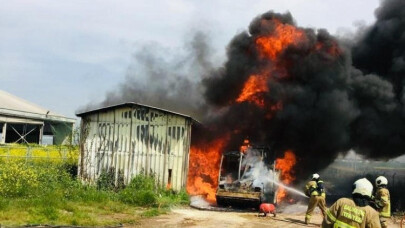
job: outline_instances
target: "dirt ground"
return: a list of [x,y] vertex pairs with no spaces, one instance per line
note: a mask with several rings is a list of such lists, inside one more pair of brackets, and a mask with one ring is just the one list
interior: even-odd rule
[[258,216],[258,212],[226,212],[202,210],[191,208],[178,208],[172,210],[170,213],[141,221],[136,227],[165,227],[169,228],[174,227],[217,227],[215,228],[224,227],[281,227],[285,228],[300,227],[319,227],[322,221],[322,217],[319,211],[316,211],[310,225],[305,225],[303,222],[305,213],[300,212],[296,213],[279,213],[274,218],[272,214],[266,217]]
[[[305,206],[299,205],[295,208],[289,208],[282,212],[278,213],[276,217],[271,216],[263,217],[258,217],[258,212],[226,212],[214,211],[200,210],[192,208],[180,208],[174,209],[168,214],[162,215],[152,218],[143,220],[134,227],[163,227],[167,228],[178,227],[213,227],[217,228],[228,227],[240,227],[247,228],[245,227],[259,228],[266,227],[279,228],[320,227],[322,220],[322,216],[319,210],[316,210],[311,221],[311,224],[307,225],[304,224]],[[390,221],[389,227],[399,227],[399,225],[395,225],[393,221]]]

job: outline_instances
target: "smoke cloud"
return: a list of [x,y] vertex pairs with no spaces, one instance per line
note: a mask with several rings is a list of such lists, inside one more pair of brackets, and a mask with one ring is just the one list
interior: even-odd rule
[[370,75],[362,76],[357,72],[353,85],[359,108],[360,106],[361,112],[359,116],[353,124],[353,138],[354,144],[358,149],[362,153],[372,157],[392,157],[400,155],[404,153],[405,143],[405,132],[403,129],[405,122],[405,66],[405,2],[400,0],[385,0],[375,13],[377,19],[376,23],[365,30],[353,47],[352,51],[353,55],[353,65],[364,73]]
[[274,174],[272,169],[268,165],[263,162],[262,157],[260,151],[253,149],[249,148],[245,153],[245,157],[242,162],[241,167],[244,167],[243,173],[241,173],[241,177],[240,182],[243,185],[252,185],[252,187],[258,187],[262,189],[264,193],[274,193],[276,190],[274,183],[278,181],[278,177]]
[[135,102],[153,106],[190,115],[197,119],[201,119],[206,111],[206,104],[203,98],[203,88],[200,81],[215,67],[211,62],[213,58],[213,53],[212,49],[209,45],[209,38],[207,34],[202,32],[194,32],[190,39],[185,42],[184,46],[176,49],[168,49],[156,43],[148,44],[140,47],[132,56],[133,59],[131,64],[128,68],[124,82],[120,83],[117,88],[107,93],[104,101],[100,104],[90,104],[82,109],[87,110],[129,102]]
[[[109,93],[103,105],[134,101],[191,115],[204,123],[205,131],[193,131],[193,143],[229,135],[227,150],[237,150],[246,137],[253,142],[270,145],[279,156],[286,150],[292,150],[297,154],[298,176],[305,175],[325,167],[333,161],[338,155],[352,149],[371,158],[390,158],[403,154],[405,146],[405,106],[405,2],[401,0],[385,0],[376,11],[377,20],[375,24],[367,28],[352,42],[352,46],[346,45],[323,29],[317,30],[298,27],[290,13],[281,14],[270,11],[255,18],[249,26],[248,30],[237,34],[230,42],[226,50],[226,60],[221,67],[215,67],[212,60],[212,53],[206,36],[202,33],[197,33],[185,48],[186,54],[178,55],[149,46],[134,54],[134,64],[130,66],[126,79],[114,92]],[[246,101],[241,97],[247,83],[257,83],[264,82]],[[280,41],[285,48],[268,50],[265,45],[277,45]],[[284,29],[281,35],[291,37],[293,41],[284,38],[280,39],[280,28]],[[267,37],[274,39],[269,42],[261,40]]]
[[[289,46],[275,59],[263,59],[262,54],[257,48],[257,40],[264,36],[274,36],[279,22],[296,27],[291,14],[279,14],[270,11],[254,19],[249,27],[249,32],[242,32],[231,41],[227,50],[228,62],[211,77],[204,80],[206,88],[205,97],[210,104],[227,110],[211,123],[220,131],[236,132],[230,141],[230,147],[236,148],[245,137],[257,142],[266,142],[277,151],[291,149],[298,155],[301,174],[319,170],[334,160],[338,154],[353,148],[358,152],[371,158],[390,158],[403,154],[405,146],[404,118],[405,28],[405,2],[398,0],[389,0],[382,3],[381,7],[376,10],[377,22],[372,26],[355,42],[353,47],[348,47],[324,30],[317,30],[298,28],[306,38]],[[241,103],[235,102],[240,95],[244,85],[252,75],[265,75],[268,90],[260,95],[269,108],[281,101],[282,106],[268,118],[269,113],[249,102]]]
[[[306,168],[316,169],[328,164],[333,160],[338,153],[348,150],[353,146],[351,138],[351,125],[361,113],[353,96],[352,87],[352,67],[350,63],[350,53],[342,47],[338,47],[338,41],[325,30],[316,31],[311,29],[297,28],[297,32],[302,33],[305,38],[289,46],[275,59],[263,58],[261,53],[256,44],[258,38],[268,36],[276,36],[276,29],[280,22],[287,26],[296,27],[291,14],[279,14],[272,12],[268,12],[254,19],[249,28],[249,32],[244,32],[236,36],[231,42],[227,50],[228,60],[215,76],[205,79],[204,84],[206,88],[205,96],[210,105],[227,109],[219,117],[210,123],[223,131],[238,132],[232,135],[229,147],[237,148],[238,144],[248,137],[254,142],[266,143],[272,146],[275,151],[281,152],[290,149],[294,151],[301,160],[299,164]],[[258,107],[255,103],[243,102],[235,102],[240,94],[251,75],[264,75],[269,90],[259,94],[265,103],[266,108]],[[280,103],[282,107],[273,112],[269,113],[268,109]],[[314,162],[314,158],[325,162]],[[338,49],[339,53],[329,53]]]

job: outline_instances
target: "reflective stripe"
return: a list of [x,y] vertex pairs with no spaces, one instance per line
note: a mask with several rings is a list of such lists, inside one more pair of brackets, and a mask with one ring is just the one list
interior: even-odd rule
[[325,211],[327,212],[326,213],[329,219],[333,222],[337,221],[336,220],[335,216],[331,213],[329,209]]
[[390,213],[391,211],[390,202],[391,201],[387,200],[388,203],[383,209],[380,213],[381,216],[389,218],[390,216],[391,218],[391,213]]
[[335,222],[333,227],[336,228],[356,228],[356,227],[343,222],[338,220],[335,221],[337,222]]
[[388,212],[380,212],[380,215],[384,217],[389,217],[387,218],[391,217],[390,214],[389,210]]

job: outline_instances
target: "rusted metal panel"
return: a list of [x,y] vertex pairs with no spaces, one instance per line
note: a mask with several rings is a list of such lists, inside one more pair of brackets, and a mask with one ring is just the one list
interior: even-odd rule
[[260,200],[260,192],[245,192],[247,193],[239,192],[229,192],[224,190],[220,190],[215,194],[220,197],[224,197],[235,198],[235,199],[239,198],[254,199]]
[[172,189],[179,190],[185,186],[188,164],[191,128],[191,119],[186,116],[179,115],[162,110],[140,105],[130,107],[120,106],[113,109],[103,110],[82,115],[82,128],[89,128],[86,130],[82,129],[82,132],[88,132],[86,138],[82,141],[81,150],[80,169],[79,173],[83,180],[91,182],[95,182],[103,170],[108,170],[113,169],[117,181],[121,174],[125,183],[128,183],[133,177],[141,173],[155,176],[159,185],[163,187],[170,185]]

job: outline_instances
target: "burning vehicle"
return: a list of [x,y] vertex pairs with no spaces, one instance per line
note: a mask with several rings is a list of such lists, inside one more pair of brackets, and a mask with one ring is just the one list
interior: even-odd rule
[[262,202],[273,203],[277,203],[277,197],[276,197],[278,188],[276,184],[279,180],[279,171],[275,169],[274,153],[267,147],[249,147],[245,150],[237,151],[231,151],[223,153],[221,158],[218,181],[218,187],[216,193],[216,201],[218,206],[222,206],[251,207],[258,208]]

